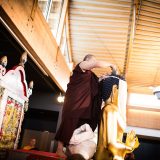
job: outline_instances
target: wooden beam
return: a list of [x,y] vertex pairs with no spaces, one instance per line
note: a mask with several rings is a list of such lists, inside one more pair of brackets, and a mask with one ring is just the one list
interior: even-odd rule
[[61,38],[63,33],[63,30],[65,22],[66,15],[68,8],[68,1],[70,0],[64,0],[64,1],[61,14],[60,20],[57,33],[56,36],[56,38],[58,46],[59,46],[61,42]]
[[0,0],[0,5],[2,5],[5,1],[6,0]]
[[137,10],[138,0],[134,0],[131,7],[131,13],[130,18],[131,16],[130,23],[130,24],[128,32],[128,40],[126,46],[126,54],[124,63],[123,74],[122,72],[123,76],[126,76],[126,74],[128,70],[130,57],[133,47],[135,33],[136,21],[136,14]]
[[87,0],[72,0],[72,3],[77,2],[75,3],[82,2],[86,2],[88,4],[93,4],[106,5],[111,5],[116,4],[117,5],[118,4],[122,6],[122,5],[126,6],[127,4],[129,7],[130,2],[118,0],[119,1],[107,0],[99,0],[95,1]]
[[73,1],[71,2],[71,6],[70,6],[72,9],[72,6],[78,6],[78,8],[82,7],[82,8],[86,7],[85,8],[89,7],[87,8],[92,8],[90,7],[98,9],[98,8],[102,9],[100,8],[111,9],[116,9],[122,11],[126,10],[127,11],[131,10],[130,9],[130,6],[125,4],[123,6],[121,5],[117,6],[113,4],[115,2],[113,1],[109,4],[105,3],[105,4],[100,2],[99,4],[95,3],[93,2],[95,1],[90,1],[90,3],[85,2],[87,1],[83,1],[79,0],[81,1]]
[[72,60],[72,52],[71,45],[70,36],[70,32],[69,19],[68,12],[67,10],[66,17],[66,34],[67,42],[69,57],[69,62],[72,63],[73,63]]
[[61,52],[60,51],[58,55],[56,54],[58,50],[58,46],[46,21],[43,16],[38,6],[35,12],[34,19],[31,19],[31,11],[33,3],[33,1],[29,0],[22,1],[20,0],[13,0],[11,1],[7,1],[0,6],[0,15],[5,22],[17,37],[18,40],[22,43],[23,47],[32,57],[41,67],[46,72],[48,76],[50,76],[60,89],[64,91],[66,90],[68,81],[69,81],[70,71]]

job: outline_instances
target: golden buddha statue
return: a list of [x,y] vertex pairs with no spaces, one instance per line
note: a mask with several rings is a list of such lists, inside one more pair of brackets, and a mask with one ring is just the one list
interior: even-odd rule
[[[132,131],[128,134],[127,135],[126,142],[124,143],[122,142],[123,136],[124,131],[126,126],[126,102],[124,103],[122,102],[127,100],[127,91],[126,82],[116,77],[119,81],[118,86],[117,84],[111,85],[112,89],[112,91],[109,99],[105,102],[105,106],[102,108],[102,112],[100,122],[98,140],[96,155],[96,160],[124,160],[124,158],[127,153],[131,153],[133,150],[139,146],[138,138],[136,136],[134,131]],[[122,89],[124,93],[119,94],[120,85],[122,85],[121,90],[122,92]]]

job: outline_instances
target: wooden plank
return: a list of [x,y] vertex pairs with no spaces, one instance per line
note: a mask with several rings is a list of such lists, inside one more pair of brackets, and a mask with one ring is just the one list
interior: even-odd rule
[[156,37],[156,34],[154,38],[154,36],[151,36],[143,35],[144,36],[140,35],[136,34],[136,35],[135,39],[138,40],[144,40],[148,41],[159,42],[160,41],[160,37]]
[[151,22],[159,23],[159,21],[160,23],[159,18],[156,18],[148,16],[140,15],[139,19],[142,20],[143,20]]
[[[128,80],[127,81],[131,89],[132,88],[132,89],[141,89],[141,87],[151,87],[151,86],[154,86],[155,83],[153,83],[152,81],[144,81],[144,82],[143,81],[139,81],[137,80],[137,81],[134,81],[132,82],[132,80],[130,79]],[[137,86],[137,88],[135,88],[135,86]],[[148,77],[145,77],[145,78],[148,78]],[[142,78],[142,77],[141,77]],[[134,87],[134,88],[133,88]],[[139,87],[139,88],[138,88]]]
[[97,35],[98,33],[103,34],[110,33],[114,34],[118,34],[122,35],[123,34],[127,36],[127,34],[126,30],[121,31],[123,30],[117,30],[116,28],[112,28],[108,29],[106,27],[106,31],[104,28],[104,30],[100,30],[94,29],[96,30],[92,29],[82,29],[77,27],[73,29],[72,27],[71,30],[74,34],[74,32],[77,33],[75,32],[82,33],[89,33],[87,34],[92,33],[93,33]]
[[103,27],[109,26],[107,27],[122,28],[128,28],[128,23],[126,22],[127,23],[118,22],[114,21],[116,22],[105,22],[97,23],[93,21],[88,21],[86,24],[86,21],[80,20],[76,21],[78,20],[70,20],[70,25],[73,26],[84,26],[82,27],[91,26],[96,26],[94,27],[98,26]]
[[130,89],[130,87],[128,87],[128,92],[131,93],[135,93],[146,94],[151,95],[152,93],[153,92],[148,89],[146,88],[141,88],[137,87],[139,88]]
[[74,38],[74,35],[71,39],[71,41],[76,41],[74,42],[78,41],[93,42],[97,42],[101,40],[102,41],[106,43],[109,42],[113,42],[114,43],[118,42],[122,43],[126,42],[126,37],[121,37],[123,36],[116,38],[118,37],[114,37],[110,36],[105,38],[106,37],[101,38],[103,37],[90,36],[92,37],[88,36],[75,36]]
[[120,46],[121,48],[121,46],[125,47],[126,44],[122,42],[114,42],[114,43],[111,41],[112,42],[108,41],[109,42],[105,41],[107,42],[103,41],[99,40],[100,41],[90,41],[92,42],[88,41],[74,41],[72,42],[72,46],[77,46],[82,47],[80,46],[85,47],[87,47],[89,45],[96,45],[97,47],[102,46],[110,47],[111,46],[116,46],[116,47]]
[[140,13],[140,15],[147,16],[155,18],[160,18],[160,14],[159,16],[160,11],[159,13],[155,13],[151,11],[153,10],[149,11],[146,11],[142,9]]
[[[143,81],[145,82],[139,81],[133,81],[133,83],[131,79],[126,81],[128,82],[128,83],[130,87],[130,88],[135,89],[141,89],[143,87],[149,87],[154,85],[155,84],[151,81]],[[147,76],[146,78],[148,78]],[[141,76],[141,78],[142,78],[142,77]],[[136,87],[135,88],[135,86],[136,86]]]
[[[132,67],[131,65],[128,73],[136,72],[138,73],[136,74],[141,73],[139,74],[147,72],[146,73],[146,74],[150,74],[154,73],[157,69],[159,67],[152,66],[154,67],[150,66],[147,66],[149,65],[145,66],[144,65],[142,66],[136,65],[134,68],[134,64]],[[149,70],[148,71],[148,72],[145,71]],[[149,73],[150,70],[151,73]],[[138,77],[136,76],[135,76],[136,78]],[[130,76],[132,76],[131,74]],[[139,71],[136,71],[137,70]]]
[[71,0],[74,2],[85,2],[95,4],[102,4],[109,5],[110,4],[115,5],[113,4],[118,5],[119,5],[122,6],[120,5],[125,6],[129,6],[131,1],[125,1],[115,0],[117,1],[109,0],[100,0],[96,1],[90,0]]
[[104,9],[102,8],[109,9],[118,10],[125,11],[123,10],[129,11],[130,10],[130,6],[125,5],[123,6],[114,5],[110,4],[112,5],[106,4],[100,4],[102,3],[97,4],[93,4],[93,2],[91,3],[84,2],[80,2],[72,1],[70,6],[72,9],[72,6],[76,6],[80,8],[80,7],[85,8],[83,7],[88,8],[86,7],[92,8],[96,8],[94,9],[99,8]]
[[[129,80],[132,84],[136,82],[137,83],[138,81],[139,84],[143,84],[147,82],[148,83],[153,84],[153,79],[149,78],[151,77],[151,75],[154,77],[155,77],[155,70],[157,69],[152,69],[148,71],[149,72],[152,72],[152,74],[144,74],[144,77],[143,74],[144,73],[146,72],[147,72],[147,68],[146,70],[145,68],[143,72],[142,71],[136,72],[135,70],[128,72],[127,79],[128,82]],[[132,76],[132,74],[136,74],[138,76],[134,77]],[[148,78],[150,79],[141,80],[140,78],[145,79],[143,78]],[[136,77],[139,76],[138,78]],[[137,67],[136,69],[138,69]],[[139,70],[141,70],[140,68]]]
[[156,61],[154,57],[154,60],[148,60],[142,59],[144,60],[140,59],[133,59],[131,60],[131,64],[136,64],[140,66],[141,65],[147,66],[145,65],[150,66],[158,66],[159,64],[159,60]]
[[79,32],[72,33],[72,31],[70,35],[73,36],[79,36],[77,37],[82,36],[84,36],[95,37],[95,36],[101,39],[101,36],[103,38],[107,37],[105,38],[113,36],[111,37],[115,38],[117,37],[118,38],[123,38],[121,37],[125,38],[123,37],[127,36],[125,32],[125,34],[123,33],[117,33],[119,34],[115,33],[108,32],[104,34],[102,33],[94,34],[96,33],[77,33]]
[[127,109],[127,125],[132,126],[140,127],[144,128],[159,129],[160,129],[160,122],[159,124],[160,118],[160,112],[154,111],[141,110],[133,109]]
[[127,31],[126,32],[127,28],[128,27],[117,27],[113,26],[115,27],[109,26],[86,26],[88,25],[84,26],[75,26],[73,25],[69,28],[71,28],[71,30],[75,31],[80,30],[84,30],[89,31],[87,30],[92,31],[93,30],[99,32],[100,32],[108,30],[116,31],[117,33],[117,31],[120,32],[126,33]]
[[160,28],[160,23],[151,22],[146,20],[139,19],[137,24],[139,25],[143,25],[156,28]]
[[[106,55],[110,53],[106,50],[93,50],[95,49],[89,50],[84,50],[74,49],[74,51],[73,49],[74,53],[78,54],[82,54],[84,52],[93,52],[91,53],[95,52],[93,53],[97,55],[97,56]],[[125,56],[124,51],[118,50],[120,51],[115,50],[117,51],[113,50],[112,49],[112,54],[113,56],[117,56],[124,57]]]
[[[145,82],[141,81],[138,81],[138,78],[142,78],[142,76],[137,76],[137,78],[133,80],[131,78],[128,80],[126,81],[130,83],[129,84],[133,87],[134,86],[149,87],[154,85],[153,81],[143,81]],[[148,78],[146,75],[145,78]]]
[[99,21],[101,20],[105,20],[104,19],[116,21],[116,20],[122,22],[128,21],[129,19],[129,17],[124,17],[116,15],[113,17],[113,15],[110,15],[108,14],[104,16],[102,15],[89,15],[85,16],[87,15],[83,15],[76,13],[72,14],[70,14],[70,19],[81,19],[85,20],[83,19],[90,20],[95,19]]
[[72,51],[71,47],[70,34],[70,30],[69,21],[68,12],[67,10],[66,17],[66,33],[67,43],[69,55],[69,62],[72,63]]
[[[136,63],[135,61],[132,61],[130,62],[130,65],[132,65],[135,66],[135,68],[139,68],[140,69],[139,67],[142,67],[141,69],[145,69],[146,68],[146,69],[148,68],[149,69],[150,67],[158,67],[159,65],[158,63],[157,64],[153,61],[154,63],[152,63],[150,62],[149,64],[148,63],[143,63],[144,62]],[[135,65],[136,65],[136,66]]]
[[159,46],[160,45],[160,41],[148,40],[143,40],[135,39],[135,42],[138,44],[143,44],[141,45],[145,44],[149,45],[153,46],[151,45],[155,45]]
[[[105,25],[110,26],[119,25],[116,27],[124,27],[128,26],[128,22],[126,21],[127,22],[123,22],[113,21],[115,22],[109,21],[101,21],[101,23],[96,23],[96,21],[92,20],[94,21],[88,21],[87,24],[90,26],[95,25],[96,26],[100,26],[98,25],[103,26],[107,26]],[[87,20],[79,19],[80,20],[73,19],[75,20],[70,19],[70,18],[69,16],[70,24],[73,25],[77,25],[75,24],[80,25],[86,25],[86,21]]]
[[140,25],[138,25],[137,28],[137,30],[146,31],[152,32],[156,34],[159,34],[160,36],[160,28],[150,27],[152,26],[148,27],[150,26]]
[[[110,47],[115,47],[117,46],[113,44],[109,44],[111,45],[101,46],[96,46],[98,45],[94,46],[95,51],[97,49],[104,49],[102,50],[106,49],[104,50],[110,50]],[[80,45],[76,44],[74,45],[72,44],[73,49],[74,48],[78,47],[80,50],[82,48],[83,50],[84,46],[85,45]],[[118,48],[120,49],[124,49],[124,46],[121,45],[117,45]],[[92,46],[85,46],[89,49],[92,49],[94,47]]]
[[[155,84],[156,83],[152,81],[154,80],[144,80],[144,81],[137,79],[133,79],[133,77],[129,77],[131,76],[127,77],[127,83],[128,81],[131,86],[132,84],[132,88],[134,86],[142,86],[140,87],[147,86],[154,86]],[[149,76],[145,75],[146,76],[142,76],[138,77],[143,79],[146,78],[144,79],[149,79]],[[155,74],[151,74],[153,75],[154,78],[155,76]],[[131,74],[135,74],[137,73],[133,73]]]
[[126,50],[125,54],[126,54],[124,61],[123,76],[126,76],[126,74],[128,71],[130,57],[132,50],[133,46],[133,42],[135,34],[136,17],[136,4],[134,4],[130,7],[132,7],[131,12],[132,12],[131,16],[131,20],[129,26],[130,24],[130,29],[128,29],[128,35],[129,33],[128,40],[126,43]]
[[[104,60],[109,58],[113,58],[118,61],[122,61],[123,62],[124,61],[124,57],[120,55],[112,55],[112,56],[108,54],[104,55],[98,55],[100,54],[94,56],[100,59],[104,59]],[[84,57],[82,54],[75,54],[77,55],[73,57],[77,58],[81,58],[80,59]]]
[[136,43],[134,45],[135,48],[141,48],[153,50],[160,50],[160,46],[155,45],[157,46],[151,45],[143,45]]
[[[138,73],[141,77],[141,74],[143,76],[142,72],[143,73],[147,72],[145,73],[149,75],[151,74],[156,72],[155,71],[157,70],[157,67],[147,67],[149,68],[145,67],[137,66],[134,68],[135,67],[130,67],[130,71],[127,73],[131,73],[136,72],[136,69],[138,69],[136,76]],[[134,76],[130,75],[129,77],[135,78],[134,77]],[[148,70],[148,72],[145,71]],[[135,77],[136,79],[137,77],[138,76]],[[153,73],[148,73],[151,72]],[[143,72],[143,70],[144,70],[144,71]]]
[[112,23],[117,22],[126,24],[128,21],[126,18],[116,19],[115,19],[111,17],[106,17],[105,20],[102,16],[102,18],[86,17],[86,16],[81,17],[83,16],[78,16],[70,15],[70,20],[82,21],[87,22],[85,21],[90,22],[102,23],[103,21],[103,23],[112,22]]
[[146,53],[146,57],[147,55],[148,54],[152,54],[150,53],[155,54],[159,54],[159,51],[157,50],[152,50],[152,53],[149,49],[141,48],[135,48],[134,47],[133,52],[137,51],[135,52],[144,53],[142,52]]
[[137,59],[142,59],[143,61],[144,58],[150,60],[156,59],[158,61],[160,58],[160,54],[154,54],[150,53],[152,54],[147,53],[149,54],[143,53],[133,52],[135,53],[131,55],[131,58],[134,59],[134,58]]
[[149,11],[151,11],[155,13],[160,13],[160,10],[157,8],[156,8],[149,6],[142,5],[142,10]]
[[145,0],[144,2],[143,0],[143,5],[150,7],[151,7],[155,8],[160,9],[160,3],[155,3],[155,1],[156,0],[152,1]]
[[86,15],[90,14],[102,14],[103,15],[108,14],[113,15],[118,14],[122,16],[129,16],[129,12],[124,11],[120,11],[114,10],[115,11],[109,10],[104,10],[98,9],[97,8],[96,13],[95,12],[95,10],[91,8],[75,8],[77,7],[73,8],[74,7],[70,8],[69,13],[71,14],[76,12],[81,13],[88,14]]
[[127,109],[131,109],[142,110],[147,111],[160,112],[160,109],[155,108],[151,108],[138,106],[132,106],[134,105],[130,106],[132,105],[127,105]]
[[160,61],[160,57],[155,57],[141,58],[143,57],[140,58],[136,56],[132,57],[131,63],[132,62],[133,63],[134,62],[138,64],[141,63],[141,64],[146,63],[150,61],[151,63],[151,61],[155,63],[155,64],[159,63],[157,62]]
[[[127,81],[130,86],[133,87],[137,86],[137,88],[140,87],[145,87],[149,86],[148,87],[156,85],[155,84],[155,82],[154,82],[150,80],[151,81],[144,80],[146,81],[141,81],[140,79],[140,81],[137,79],[132,79],[132,77],[128,77],[130,78],[127,78]],[[145,80],[146,79],[148,79],[150,78],[146,75],[144,75]],[[154,78],[155,76],[155,74],[151,74],[153,75]],[[143,76],[140,76],[140,78],[143,78]],[[136,73],[131,73],[134,74]]]
[[101,48],[101,51],[100,48],[97,50],[96,49],[92,47],[93,48],[85,48],[81,47],[83,48],[72,47],[73,50],[75,51],[79,50],[83,52],[96,51],[94,52],[98,51],[105,52],[110,52],[111,49],[112,52],[116,52],[116,51],[120,53],[123,51],[125,52],[125,48],[122,49],[113,47],[107,48],[109,50],[104,50],[104,48]]

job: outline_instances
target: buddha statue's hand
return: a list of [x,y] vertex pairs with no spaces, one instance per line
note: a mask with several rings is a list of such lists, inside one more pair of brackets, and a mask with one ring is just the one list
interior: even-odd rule
[[130,152],[133,150],[132,147],[128,146],[126,146],[126,150]]
[[133,130],[127,134],[126,142],[126,146],[133,148],[131,149],[134,150],[136,148],[138,148],[139,144],[138,138],[137,138],[135,133]]

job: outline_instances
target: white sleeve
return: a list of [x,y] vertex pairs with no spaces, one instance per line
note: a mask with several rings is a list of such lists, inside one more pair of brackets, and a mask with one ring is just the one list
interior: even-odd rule
[[93,138],[94,134],[91,128],[88,124],[85,124],[79,127],[79,128],[75,130],[71,138],[69,143],[72,144],[78,144],[89,139]]

